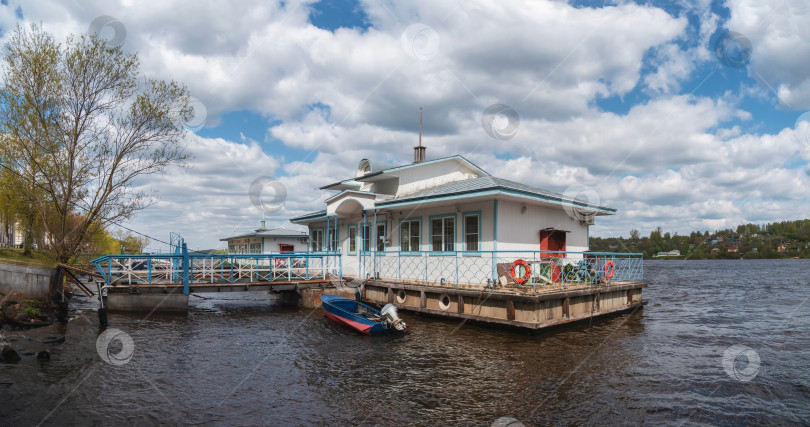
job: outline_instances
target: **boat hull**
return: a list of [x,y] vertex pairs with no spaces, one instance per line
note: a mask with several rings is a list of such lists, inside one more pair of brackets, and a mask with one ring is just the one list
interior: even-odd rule
[[344,324],[364,334],[373,334],[393,332],[398,330],[381,321],[375,321],[360,314],[361,312],[379,319],[382,317],[379,311],[367,305],[347,298],[330,295],[325,295],[321,297],[322,305],[327,317],[331,319]]

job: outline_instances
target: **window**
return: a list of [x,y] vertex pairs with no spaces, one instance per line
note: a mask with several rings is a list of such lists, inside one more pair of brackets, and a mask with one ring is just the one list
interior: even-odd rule
[[237,253],[237,245],[233,244],[235,245],[229,245],[228,247],[228,251],[230,254],[234,254]]
[[349,238],[348,247],[348,252],[351,254],[355,254],[357,250],[357,225],[348,225],[348,240]]
[[480,213],[475,213],[463,213],[463,219],[464,223],[463,227],[464,239],[464,251],[476,251],[480,250]]
[[312,246],[312,251],[323,251],[323,229],[313,229],[311,238]]
[[420,250],[420,242],[421,238],[420,233],[420,229],[421,221],[417,219],[401,220],[400,227],[400,241],[401,251],[416,251]]
[[455,251],[455,215],[431,219],[431,249],[434,251]]
[[261,252],[261,243],[250,243],[249,249],[249,253],[252,254],[260,254]]
[[376,241],[377,239],[376,250],[379,251],[384,251],[385,249],[386,226],[385,223],[378,223],[377,228]]
[[362,226],[362,239],[363,237],[362,251],[369,251],[370,245],[370,227],[367,223]]
[[330,228],[328,234],[327,250],[335,250],[335,235],[336,237],[335,231],[337,231],[333,228]]

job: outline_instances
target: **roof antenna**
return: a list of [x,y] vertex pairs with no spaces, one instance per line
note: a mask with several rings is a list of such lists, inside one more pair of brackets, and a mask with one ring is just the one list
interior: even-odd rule
[[422,147],[422,107],[420,107],[419,122],[419,145],[414,148],[414,163],[419,163],[425,161],[425,153],[426,147]]

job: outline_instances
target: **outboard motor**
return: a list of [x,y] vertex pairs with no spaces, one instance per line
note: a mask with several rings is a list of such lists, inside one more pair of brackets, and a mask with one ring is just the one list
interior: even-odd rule
[[381,314],[384,322],[389,325],[400,331],[404,330],[408,327],[403,320],[398,317],[397,309],[394,305],[389,303],[384,306],[381,311]]

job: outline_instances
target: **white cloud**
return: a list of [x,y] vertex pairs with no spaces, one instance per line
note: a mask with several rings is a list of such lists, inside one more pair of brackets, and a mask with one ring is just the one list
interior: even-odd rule
[[810,78],[807,72],[806,58],[810,56],[810,27],[806,24],[810,18],[810,3],[803,0],[787,0],[778,4],[753,0],[727,0],[726,5],[732,14],[724,26],[729,30],[738,32],[750,40],[752,45],[751,66],[750,73],[767,89],[776,91],[783,108],[794,110],[803,110],[810,109]]
[[[139,180],[141,188],[159,190],[157,204],[137,217],[131,227],[159,236],[178,230],[202,247],[219,246],[218,238],[256,228],[263,213],[249,203],[247,191],[255,177],[277,175],[289,191],[283,210],[266,215],[270,226],[292,227],[287,218],[323,208],[323,200],[331,194],[318,187],[349,177],[360,158],[373,158],[395,163],[408,162],[416,139],[418,106],[424,106],[424,140],[431,158],[460,153],[495,175],[561,192],[576,182],[595,188],[603,203],[620,209],[618,216],[600,219],[592,234],[627,234],[631,228],[650,229],[660,225],[681,231],[765,218],[779,218],[807,215],[810,184],[806,169],[793,163],[798,159],[810,160],[810,145],[791,129],[765,135],[743,133],[738,122],[760,119],[740,107],[741,95],[750,96],[758,88],[742,87],[746,93],[710,98],[680,93],[700,65],[716,59],[709,43],[719,21],[709,0],[692,1],[683,16],[671,16],[659,7],[627,3],[591,9],[553,1],[456,2],[373,0],[360,2],[373,28],[326,31],[308,23],[311,2],[242,1],[235,5],[187,1],[120,4],[98,1],[76,3],[36,2],[22,5],[27,22],[41,22],[59,38],[86,30],[95,17],[106,14],[120,19],[128,31],[124,49],[138,52],[145,74],[184,82],[208,110],[207,126],[217,126],[223,113],[248,110],[281,122],[267,129],[267,135],[292,148],[310,152],[306,158],[288,162],[242,134],[239,142],[189,136],[188,147],[196,156],[190,168]],[[808,108],[810,97],[805,60],[810,54],[806,3],[794,0],[778,11],[762,2],[728,0],[731,17],[725,26],[750,38],[755,48],[751,70],[770,82],[793,108]],[[481,128],[481,113],[492,103],[506,103],[520,114],[518,135],[507,141],[494,141]],[[433,28],[438,39],[437,55],[421,60],[402,50],[401,34],[417,21]],[[639,87],[653,98],[637,101],[622,115],[597,108],[599,98],[626,97]],[[14,2],[0,9],[0,25],[8,29],[16,23]],[[644,57],[652,60],[645,72]],[[696,16],[698,26],[688,24]]]

